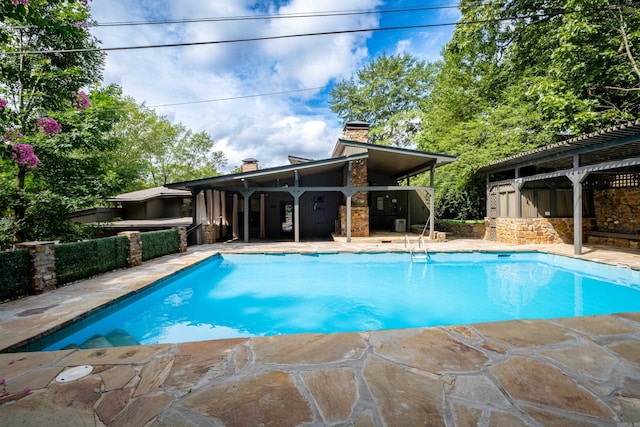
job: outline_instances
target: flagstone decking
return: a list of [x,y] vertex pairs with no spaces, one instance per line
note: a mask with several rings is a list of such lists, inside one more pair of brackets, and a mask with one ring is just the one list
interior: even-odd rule
[[[356,426],[475,425],[498,426],[625,426],[640,425],[640,312],[615,315],[532,321],[514,321],[455,326],[322,335],[312,334],[84,350],[0,354],[0,395],[0,425],[14,426],[103,426],[235,426],[352,425]],[[165,257],[132,269],[117,271],[60,288],[51,292],[0,305],[0,348],[9,348],[56,325],[64,323],[107,302],[143,288],[154,281],[220,251],[247,252],[403,251],[402,243],[384,243],[375,238],[350,242],[218,244],[192,248],[186,253]],[[430,250],[541,250],[569,255],[574,247],[567,245],[524,247],[472,240],[455,240],[445,243],[429,244]],[[640,269],[640,253],[588,246],[584,258]],[[92,374],[74,381],[59,384],[54,378],[63,371],[79,365],[92,365]]]

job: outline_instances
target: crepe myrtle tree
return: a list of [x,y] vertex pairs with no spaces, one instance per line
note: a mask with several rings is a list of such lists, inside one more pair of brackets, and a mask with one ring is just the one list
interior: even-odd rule
[[[64,126],[56,118],[65,111],[75,109],[80,114],[90,106],[89,97],[80,89],[100,81],[105,55],[97,49],[98,41],[87,31],[90,15],[88,5],[90,0],[1,0],[0,5],[0,111],[0,176],[3,186],[0,196],[0,206],[5,225],[7,221],[11,223],[14,244],[23,241],[25,236],[24,222],[30,199],[25,190],[30,180],[30,174],[40,163],[39,150],[63,150],[67,147],[58,144],[60,134],[65,132]],[[14,176],[13,185],[6,186],[9,176]],[[62,52],[69,50],[82,50],[79,52]]]

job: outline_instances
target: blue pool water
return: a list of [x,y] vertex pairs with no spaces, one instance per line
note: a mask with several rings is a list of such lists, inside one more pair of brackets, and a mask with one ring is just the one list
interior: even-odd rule
[[460,324],[513,319],[536,319],[640,311],[640,272],[552,255],[533,253],[432,253],[428,262],[412,262],[409,254],[340,254],[232,255],[216,256],[155,285],[136,296],[120,302],[30,346],[26,350],[53,350],[70,346],[98,347],[107,340],[113,345],[167,343],[214,339],[313,332],[325,333]]

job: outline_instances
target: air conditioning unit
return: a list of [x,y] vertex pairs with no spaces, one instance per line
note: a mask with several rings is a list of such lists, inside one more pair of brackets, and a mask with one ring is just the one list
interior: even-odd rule
[[394,224],[394,231],[397,232],[406,232],[406,219],[402,218],[403,219],[395,219]]

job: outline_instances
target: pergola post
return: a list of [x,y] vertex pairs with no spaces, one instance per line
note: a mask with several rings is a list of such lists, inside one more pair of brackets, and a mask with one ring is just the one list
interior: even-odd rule
[[261,194],[260,195],[260,227],[259,238],[264,239],[266,238],[265,225],[265,194],[263,193]]
[[583,188],[582,183],[584,179],[588,174],[586,171],[579,171],[580,164],[579,163],[579,155],[573,155],[573,170],[567,174],[567,176],[573,184],[573,209],[574,231],[574,254],[578,255],[582,254],[583,227],[582,226],[583,219],[582,214],[582,198]]

